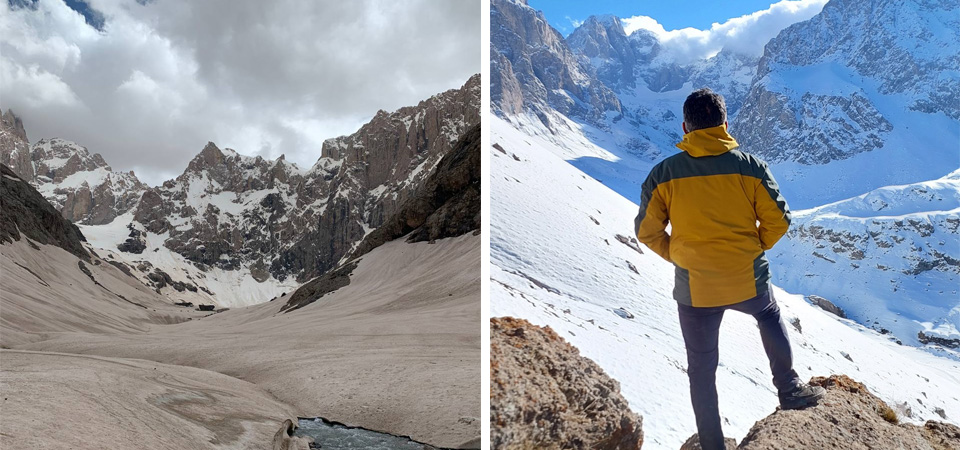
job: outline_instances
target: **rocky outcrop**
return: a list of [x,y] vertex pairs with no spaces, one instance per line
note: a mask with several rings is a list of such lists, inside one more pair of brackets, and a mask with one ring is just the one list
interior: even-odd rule
[[929,421],[922,427],[908,424],[899,424],[896,413],[884,402],[869,392],[865,386],[844,375],[833,375],[827,378],[815,377],[809,382],[827,389],[827,394],[818,406],[800,410],[778,411],[756,423],[737,447],[744,450],[770,450],[787,448],[906,449],[938,450],[943,449],[960,450],[960,427],[939,422]]
[[731,125],[744,150],[757,155],[772,163],[791,161],[809,165],[823,164],[847,158],[883,147],[887,133],[894,127],[864,94],[856,91],[846,95],[825,95],[806,93],[798,97],[791,97],[782,93],[768,91],[764,84],[756,84],[747,97],[741,112]]
[[960,338],[949,338],[936,335],[936,334],[921,331],[917,333],[919,342],[925,345],[937,345],[948,348],[955,349],[960,349]]
[[411,233],[408,242],[419,242],[457,236],[480,228],[480,140],[481,128],[479,124],[464,133],[451,152],[444,156],[434,171],[412,198],[406,201],[394,215],[364,239],[353,253],[354,257],[362,255],[384,243]]
[[314,302],[327,294],[335,291],[350,284],[352,272],[357,268],[359,260],[354,260],[334,270],[330,271],[319,277],[314,279],[297,289],[290,297],[285,305],[281,307],[280,312],[290,312],[308,305]]
[[551,329],[538,327],[524,320],[506,317],[491,319],[491,396],[490,415],[491,431],[490,442],[493,449],[564,448],[579,449],[639,449],[643,442],[642,419],[631,410],[619,391],[619,383],[607,376],[595,362],[581,356],[576,348],[567,343]]
[[812,304],[824,310],[841,318],[845,318],[847,317],[844,311],[833,303],[826,299],[822,297],[815,295],[808,295],[805,299]]
[[56,210],[40,193],[17,175],[7,165],[0,165],[0,243],[17,241],[21,240],[21,235],[37,243],[55,245],[89,262],[89,255],[81,243],[86,240],[78,228],[59,214]]

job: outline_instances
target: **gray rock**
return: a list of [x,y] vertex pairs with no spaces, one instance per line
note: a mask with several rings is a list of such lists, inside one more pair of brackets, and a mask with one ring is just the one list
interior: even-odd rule
[[28,183],[17,175],[7,165],[0,165],[0,243],[18,241],[23,236],[37,243],[55,245],[89,262],[89,256],[82,243],[86,241],[78,227],[62,217],[50,203],[35,189]]
[[805,298],[810,302],[810,303],[818,307],[839,317],[843,318],[847,317],[844,311],[839,307],[834,304],[828,300],[822,297],[814,295],[810,295]]

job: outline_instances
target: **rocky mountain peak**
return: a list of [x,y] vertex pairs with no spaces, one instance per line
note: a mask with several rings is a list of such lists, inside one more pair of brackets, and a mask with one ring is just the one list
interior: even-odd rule
[[208,142],[201,151],[188,165],[188,171],[198,172],[204,169],[212,168],[218,166],[224,161],[225,157],[224,153],[220,150],[214,142]]
[[58,138],[42,139],[32,146],[31,157],[35,165],[37,177],[44,177],[56,183],[60,183],[68,177],[79,172],[94,171],[101,168],[111,172],[112,169],[99,153],[91,154],[88,149],[74,142]]
[[138,180],[132,171],[126,173],[114,172],[99,153],[90,153],[87,148],[68,140],[58,138],[42,139],[32,146],[27,142],[23,122],[8,110],[2,117],[0,129],[0,163],[8,165],[13,172],[36,188],[61,214],[64,218],[77,223],[96,224],[107,223],[135,206],[146,186]]
[[957,44],[960,39],[960,18],[956,2],[931,0],[887,0],[872,2],[833,0],[826,4],[821,13],[809,20],[789,27],[768,43],[759,65],[758,77],[766,75],[778,65],[805,66],[826,63],[835,63],[849,68],[863,76],[874,78],[880,82],[879,91],[884,94],[909,93],[915,96],[910,108],[927,112],[942,112],[954,119],[960,119],[960,105],[955,100],[960,92],[960,78],[942,75],[960,66],[960,54]]
[[[542,13],[522,4],[504,0],[494,0],[491,4],[491,98],[494,112],[500,114],[517,114],[526,110],[536,114],[548,108],[554,109],[562,114],[581,119],[599,125],[609,112],[618,115],[622,114],[621,104],[614,93],[594,76],[593,67],[573,53],[559,32],[549,25]],[[541,114],[541,120],[547,120]]]
[[35,170],[31,155],[29,141],[22,121],[13,111],[8,109],[0,118],[0,163],[6,165],[15,173],[23,179],[32,182],[35,177]]
[[929,0],[889,0],[866,2],[831,0],[814,18],[787,27],[765,46],[752,87],[741,112],[731,126],[745,151],[756,153],[769,161],[820,165],[891,147],[897,134],[915,136],[927,134],[916,130],[929,126],[931,133],[940,134],[946,124],[945,119],[960,120],[960,78],[955,70],[960,64],[960,9],[956,2]]
[[28,143],[28,138],[21,119],[10,109],[7,109],[7,111],[0,116],[0,126],[3,130],[11,133],[18,138]]

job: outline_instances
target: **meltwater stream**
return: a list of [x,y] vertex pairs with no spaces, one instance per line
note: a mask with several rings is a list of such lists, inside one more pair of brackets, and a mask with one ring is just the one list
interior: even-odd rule
[[437,448],[426,444],[414,441],[407,437],[402,437],[361,428],[349,427],[339,423],[328,421],[322,418],[299,418],[299,427],[293,436],[307,436],[312,437],[317,448],[336,450],[343,449],[404,450],[438,450]]

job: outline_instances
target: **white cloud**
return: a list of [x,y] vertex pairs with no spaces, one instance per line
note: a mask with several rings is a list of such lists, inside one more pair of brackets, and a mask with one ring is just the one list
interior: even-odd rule
[[416,103],[436,93],[459,86],[480,69],[480,1],[414,0],[402,4],[373,0],[333,2],[238,0],[162,0],[140,5],[134,0],[87,0],[88,4],[105,16],[103,31],[95,30],[61,0],[40,0],[36,8],[14,8],[0,0],[0,107],[13,109],[23,120],[31,141],[54,136],[73,140],[100,154],[117,170],[136,169],[139,177],[153,186],[180,172],[209,140],[244,154],[273,158],[282,154],[302,167],[311,167],[319,156],[322,140],[353,132],[379,109],[392,110]]
[[578,28],[585,22],[582,20],[578,20],[574,19],[569,16],[565,16],[565,17],[571,24],[574,28]]
[[648,30],[660,40],[666,56],[680,63],[711,57],[724,48],[737,53],[760,56],[766,43],[789,25],[809,19],[821,11],[827,0],[782,0],[761,11],[728,20],[723,23],[714,23],[708,31],[692,28],[685,28],[677,30],[667,30],[653,18],[646,16],[636,16],[621,20],[628,35],[638,30]]
[[69,86],[56,75],[45,70],[36,65],[24,66],[5,57],[0,57],[0,98],[18,97],[27,105],[37,108],[54,107],[73,107],[79,105],[78,98]]

